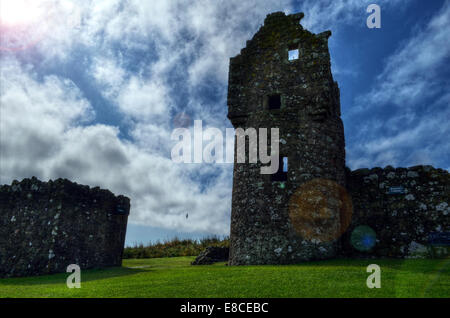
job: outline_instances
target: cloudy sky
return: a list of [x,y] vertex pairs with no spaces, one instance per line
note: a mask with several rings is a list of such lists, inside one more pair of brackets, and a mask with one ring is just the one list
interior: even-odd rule
[[[180,117],[203,120],[203,125],[224,129],[232,126],[227,119],[226,96],[229,58],[236,55],[262,24],[266,15],[272,11],[305,12],[304,26],[316,33],[329,29],[334,32],[330,42],[333,73],[340,86],[347,145],[347,163],[352,169],[387,165],[404,166],[427,164],[446,169],[450,168],[450,90],[450,41],[448,30],[450,23],[450,1],[394,0],[310,0],[300,1],[278,0],[203,0],[193,1],[171,0],[57,0],[0,0],[1,29],[0,46],[0,148],[0,185],[33,176],[43,180],[67,178],[80,183],[107,188],[117,194],[124,194],[133,199],[126,244],[173,237],[199,237],[209,234],[228,235],[231,203],[232,164],[176,164],[171,161],[171,134]],[[366,8],[371,3],[380,4],[382,11],[382,29],[368,29]]]

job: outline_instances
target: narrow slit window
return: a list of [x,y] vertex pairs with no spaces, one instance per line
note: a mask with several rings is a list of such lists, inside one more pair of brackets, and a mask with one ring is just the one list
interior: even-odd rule
[[299,58],[299,50],[297,49],[291,49],[293,50],[289,50],[289,61],[298,60]]
[[281,96],[279,95],[272,95],[268,97],[268,103],[269,109],[280,109],[281,107]]
[[289,158],[285,157],[283,159],[283,172],[287,173],[288,171],[288,159]]

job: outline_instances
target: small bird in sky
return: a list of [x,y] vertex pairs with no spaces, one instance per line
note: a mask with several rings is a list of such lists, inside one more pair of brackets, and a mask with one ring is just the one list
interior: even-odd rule
[[187,212],[186,217],[187,220],[189,216],[189,215]]

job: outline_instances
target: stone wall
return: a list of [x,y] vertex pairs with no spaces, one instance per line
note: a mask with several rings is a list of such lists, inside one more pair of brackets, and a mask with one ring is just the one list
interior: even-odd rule
[[0,277],[31,276],[61,272],[65,272],[68,265],[77,264],[83,269],[113,266],[121,266],[130,202],[128,198],[121,196],[116,197],[109,191],[76,184],[69,181],[60,179],[55,181],[41,182],[35,178],[20,181],[14,181],[11,186],[5,185],[0,188]]
[[429,166],[419,166],[408,168],[394,168],[389,166],[385,168],[361,169],[347,173],[347,187],[353,201],[353,213],[351,225],[342,238],[342,255],[357,257],[395,257],[402,258],[425,257],[441,257],[449,254],[450,238],[450,176],[449,172]]

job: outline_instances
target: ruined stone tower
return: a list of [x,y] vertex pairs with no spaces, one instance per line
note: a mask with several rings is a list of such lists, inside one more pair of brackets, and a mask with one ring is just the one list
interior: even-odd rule
[[257,264],[287,264],[305,260],[329,258],[336,255],[337,241],[349,222],[349,217],[345,212],[351,212],[351,203],[344,189],[345,183],[345,145],[343,124],[340,117],[340,103],[339,88],[332,75],[328,47],[328,39],[331,35],[330,31],[314,35],[299,25],[304,13],[285,15],[282,11],[268,15],[260,29],[239,55],[230,60],[228,103],[228,116],[235,128],[268,128],[279,128],[280,140],[280,169],[275,175],[261,175],[261,163],[238,163],[235,158],[232,205],[230,265]]

